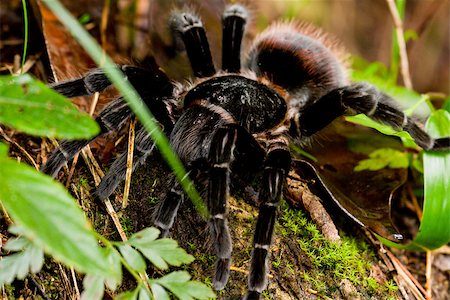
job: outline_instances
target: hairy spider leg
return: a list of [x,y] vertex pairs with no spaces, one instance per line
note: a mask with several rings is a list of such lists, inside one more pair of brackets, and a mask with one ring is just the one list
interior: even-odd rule
[[215,271],[213,278],[213,285],[216,290],[220,290],[224,288],[228,280],[231,262],[232,243],[227,218],[227,206],[229,194],[230,176],[230,167],[233,160],[233,152],[236,144],[237,134],[237,130],[231,126],[219,128],[215,133],[209,150],[208,159],[210,165],[207,204],[210,216],[209,223],[211,237],[214,247],[216,256]]
[[290,168],[291,158],[288,146],[288,139],[282,136],[274,136],[269,140],[268,153],[264,164],[264,168],[259,195],[259,212],[255,230],[251,263],[250,274],[248,280],[248,288],[249,292],[245,299],[259,299],[259,295],[267,286],[267,277],[269,253],[275,222],[277,218],[277,210],[281,197],[286,176]]
[[[159,202],[154,213],[153,218],[153,223],[160,231],[160,237],[163,238],[168,236],[170,228],[172,228],[173,224],[179,208],[185,197],[184,192],[178,180],[172,173],[168,181],[168,185],[170,188],[166,193],[162,201]],[[191,172],[187,172],[188,175]]]
[[[125,151],[115,160],[108,171],[102,179],[97,188],[96,193],[100,200],[104,200],[110,196],[124,179],[126,174],[127,166],[127,152]],[[151,138],[150,133],[143,127],[141,125],[136,134],[133,156],[132,171],[134,171],[139,165],[143,164],[149,155],[151,154],[155,147],[155,143]]]
[[[173,126],[173,121],[167,108],[168,104],[164,101],[171,98],[173,93],[173,86],[165,74],[159,70],[148,70],[132,66],[124,65],[120,67],[126,77],[139,93],[144,102],[155,115],[157,119],[169,133]],[[84,147],[99,136],[122,128],[133,114],[126,102],[121,96],[108,104],[99,114],[95,119],[100,127],[100,133],[96,136],[90,139],[74,141],[62,141],[58,149],[53,152],[48,159],[46,164],[41,167],[41,171],[55,177],[64,165],[69,160]],[[101,69],[94,69],[81,78],[72,80],[63,81],[50,85],[54,90],[65,96],[70,97],[82,96],[91,94],[95,92],[100,92],[110,85],[110,82],[104,73]]]
[[196,77],[208,77],[214,75],[216,71],[213,63],[209,45],[204,27],[199,17],[189,12],[178,12],[171,17],[170,26],[173,31],[180,36],[184,44],[193,72]]
[[417,125],[412,118],[407,116],[397,108],[394,100],[371,85],[367,83],[356,83],[344,87],[333,90],[313,103],[300,110],[291,123],[291,135],[310,136],[325,127],[336,118],[343,115],[352,115],[362,113],[376,121],[387,124],[398,130],[403,130],[407,131],[419,146],[427,150],[449,150],[449,137],[434,139],[430,136]]
[[233,5],[227,6],[223,14],[222,21],[223,30],[222,45],[222,70],[229,72],[236,73],[240,72],[241,66],[241,62],[240,58],[242,41],[248,17],[248,11],[242,6],[234,3]]
[[96,136],[90,139],[76,140],[63,140],[57,149],[55,149],[49,157],[46,164],[43,165],[40,170],[45,173],[53,177],[56,177],[60,169],[82,149],[99,136],[115,130],[122,127],[132,115],[131,111],[124,100],[121,98],[117,98],[106,106],[100,113],[95,120],[100,125],[100,133]]

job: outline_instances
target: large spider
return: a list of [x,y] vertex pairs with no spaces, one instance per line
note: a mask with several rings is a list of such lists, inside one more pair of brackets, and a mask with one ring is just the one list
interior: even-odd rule
[[[449,138],[433,139],[414,122],[396,107],[392,99],[367,83],[348,83],[344,66],[335,48],[322,33],[310,26],[279,22],[269,27],[256,38],[249,52],[244,69],[241,68],[241,43],[249,13],[242,5],[227,6],[223,17],[222,71],[215,71],[204,27],[198,16],[188,12],[174,13],[170,20],[170,26],[184,44],[195,78],[193,85],[183,86],[173,83],[159,68],[145,69],[128,65],[121,66],[122,71],[170,137],[170,142],[196,183],[206,185],[206,204],[210,214],[209,225],[216,256],[215,273],[212,280],[216,290],[223,289],[229,277],[232,243],[227,222],[227,203],[231,173],[237,176],[261,174],[259,193],[259,214],[255,229],[248,287],[247,299],[257,299],[267,285],[268,257],[275,221],[283,187],[291,162],[289,140],[302,143],[340,116],[362,113],[377,121],[405,130],[425,149],[449,149]],[[101,69],[94,69],[81,78],[56,83],[51,87],[65,96],[74,97],[102,91],[111,84]],[[184,196],[183,191],[172,176],[173,185],[157,209],[153,222],[165,236],[169,233]],[[119,129],[134,115],[123,99],[119,97],[106,106],[96,119],[103,134]],[[59,148],[52,153],[42,171],[55,176],[63,165],[92,140],[62,141]],[[99,186],[97,193],[100,199],[105,199],[112,193],[126,175],[126,154],[122,154],[113,164]],[[155,146],[144,128],[140,128],[136,136],[133,168],[144,162]]]

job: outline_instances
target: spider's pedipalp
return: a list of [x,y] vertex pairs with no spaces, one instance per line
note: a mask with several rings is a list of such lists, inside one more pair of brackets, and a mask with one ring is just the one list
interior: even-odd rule
[[224,71],[238,73],[241,68],[241,62],[240,58],[241,54],[241,45],[244,32],[248,17],[248,12],[243,6],[236,4],[226,7],[222,20],[223,31],[222,44],[222,68]]
[[191,13],[185,12],[180,12],[173,15],[170,20],[170,26],[173,31],[180,36],[184,44],[193,72],[196,77],[206,77],[214,75],[216,71],[213,63],[209,45],[204,27],[199,17]]

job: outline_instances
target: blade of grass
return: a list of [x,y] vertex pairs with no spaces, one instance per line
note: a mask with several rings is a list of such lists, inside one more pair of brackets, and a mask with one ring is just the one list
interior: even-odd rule
[[23,68],[25,64],[27,52],[28,42],[28,33],[29,29],[28,24],[28,16],[27,9],[26,0],[22,0],[22,4],[24,21],[24,46],[22,56],[21,66],[20,73],[21,75],[23,72]]
[[[450,176],[447,171],[450,170],[450,151],[435,152],[431,151],[425,151],[423,156],[424,164],[424,200],[423,215],[418,234],[411,243],[403,245],[397,244],[380,238],[386,245],[403,249],[414,250],[434,250],[450,242],[450,197]],[[440,137],[450,136],[450,113],[443,110],[434,111],[427,123],[427,132],[435,138]]]
[[79,23],[61,3],[57,0],[43,0],[43,2],[59,19],[69,30],[74,37],[92,58],[104,71],[107,76],[122,95],[130,107],[156,143],[159,150],[164,158],[173,170],[180,183],[187,194],[200,214],[205,217],[207,214],[206,208],[200,196],[193,186],[192,182],[189,178],[181,161],[173,151],[167,138],[159,127],[154,117],[140,99],[139,95],[128,81],[124,80],[124,74],[118,69],[109,56],[103,54],[101,48],[91,35],[89,35]]

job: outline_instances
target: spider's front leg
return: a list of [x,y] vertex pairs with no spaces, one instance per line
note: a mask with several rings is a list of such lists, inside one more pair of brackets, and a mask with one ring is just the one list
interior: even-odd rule
[[260,299],[260,294],[267,286],[267,278],[269,251],[275,223],[277,216],[277,210],[280,200],[286,176],[289,171],[291,161],[291,157],[288,148],[288,142],[286,138],[282,136],[278,136],[269,141],[269,148],[265,163],[259,196],[259,201],[260,205],[258,218],[256,226],[253,245],[254,249],[252,255],[250,274],[248,282],[248,292],[245,299]]
[[[139,93],[142,99],[163,126],[166,131],[170,132],[173,126],[173,122],[164,99],[171,99],[173,92],[173,85],[167,77],[162,71],[156,69],[148,70],[132,66],[120,66],[126,77]],[[41,167],[41,171],[55,177],[63,165],[84,147],[97,137],[104,134],[121,129],[133,114],[131,110],[123,98],[119,97],[108,104],[99,114],[96,118],[101,130],[99,134],[91,139],[74,141],[62,141],[59,148],[54,151],[48,159],[46,164]],[[59,82],[51,85],[53,89],[65,96],[72,97],[87,95],[104,90],[110,83],[103,71],[99,69],[94,69],[81,78]]]
[[211,236],[216,255],[215,273],[213,279],[214,289],[219,290],[223,289],[228,280],[231,262],[232,243],[227,218],[227,200],[229,195],[230,175],[230,165],[233,159],[233,152],[235,147],[237,136],[237,130],[231,126],[229,127],[222,127],[218,129],[214,135],[209,151],[208,160],[210,164],[207,205],[210,216],[209,224]]
[[397,108],[394,100],[371,85],[366,83],[356,83],[345,87],[337,88],[333,90],[311,104],[305,107],[297,114],[293,118],[291,122],[290,132],[293,136],[308,137],[319,131],[330,123],[336,118],[343,115],[353,115],[361,113],[366,115],[376,121],[389,125],[398,130],[403,130],[407,131],[419,146],[427,150],[450,150],[450,137],[434,139],[431,137],[416,124],[413,119],[405,115],[402,111]]

